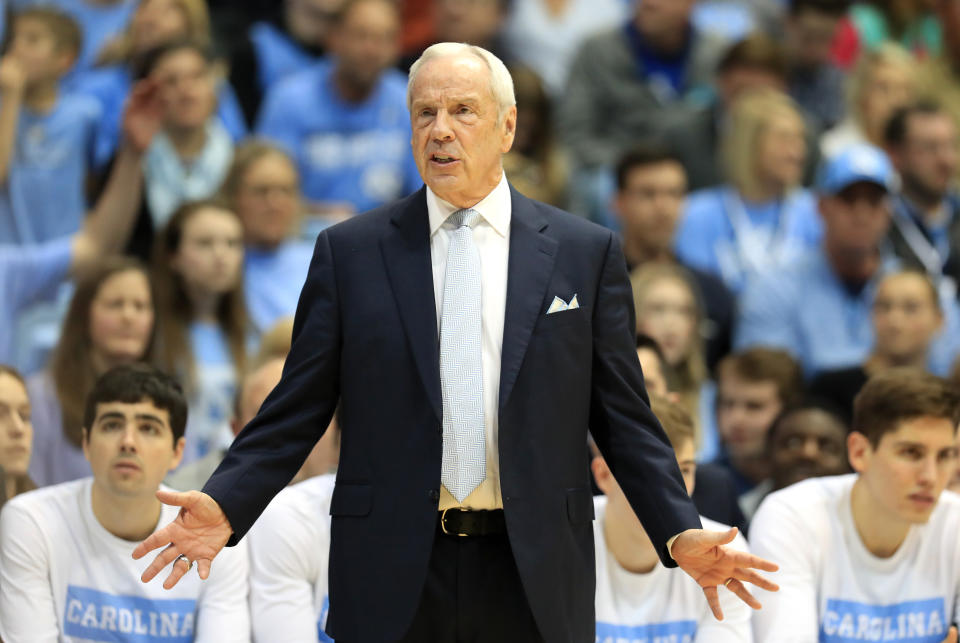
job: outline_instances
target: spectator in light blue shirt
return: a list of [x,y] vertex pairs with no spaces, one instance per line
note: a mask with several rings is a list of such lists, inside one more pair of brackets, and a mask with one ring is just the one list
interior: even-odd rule
[[[890,223],[889,192],[893,171],[885,155],[875,147],[855,144],[826,162],[819,180],[819,210],[824,223],[823,244],[786,266],[758,275],[749,282],[743,293],[734,342],[736,349],[759,345],[785,348],[799,359],[808,378],[823,370],[842,368],[862,363],[872,347],[871,307],[877,282],[884,272],[895,267],[895,259],[882,255],[880,248]],[[945,327],[929,352],[932,372],[944,374],[956,353],[958,340],[956,302],[949,302],[949,309],[945,311]]]
[[295,160],[301,175],[303,195],[312,211],[336,217],[349,215],[376,207],[416,190],[422,184],[410,150],[411,133],[406,102],[406,76],[390,69],[397,56],[400,24],[397,7],[387,0],[361,0],[349,5],[339,17],[329,42],[333,57],[305,71],[292,75],[271,89],[264,101],[257,130],[260,134],[283,145]]
[[299,182],[295,164],[283,150],[269,143],[253,140],[242,145],[236,150],[233,163],[222,188],[222,195],[243,222],[245,244],[244,265],[245,297],[253,333],[260,335],[269,329],[280,319],[294,315],[313,253],[313,242],[296,235],[300,220]]
[[721,152],[729,180],[727,184],[697,191],[690,195],[675,240],[675,251],[681,262],[717,276],[735,293],[741,292],[748,277],[788,263],[819,242],[821,227],[813,197],[808,191],[797,187],[802,179],[807,151],[804,118],[790,98],[776,89],[752,90],[737,99],[732,109],[729,125],[721,142]]

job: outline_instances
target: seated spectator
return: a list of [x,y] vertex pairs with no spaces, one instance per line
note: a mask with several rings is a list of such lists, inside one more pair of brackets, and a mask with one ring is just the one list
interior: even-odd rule
[[[624,252],[629,270],[650,263],[678,264],[673,252],[674,235],[686,192],[686,174],[678,159],[663,147],[649,145],[631,150],[620,159],[616,168],[616,193],[611,207],[619,221]],[[707,365],[711,368],[729,349],[734,310],[733,296],[720,279],[707,272],[687,266],[704,298],[704,311],[710,323],[704,327]]]
[[154,302],[148,273],[137,260],[117,257],[103,260],[84,278],[79,280],[64,321],[59,341],[47,369],[30,377],[27,382],[33,409],[33,422],[36,438],[29,474],[39,486],[47,486],[88,476],[89,468],[82,451],[83,410],[87,396],[100,376],[115,366],[152,360],[154,345]]
[[877,146],[883,146],[885,126],[896,109],[908,105],[917,93],[916,62],[907,51],[891,42],[863,55],[847,79],[847,115],[838,125],[824,133],[820,141],[820,151],[825,158],[834,156],[853,144],[868,143]]
[[406,103],[406,77],[391,69],[398,51],[399,19],[396,6],[389,0],[354,0],[346,4],[338,15],[330,42],[333,58],[287,78],[271,89],[264,100],[257,129],[258,133],[283,145],[296,161],[301,177],[303,194],[311,211],[334,219],[370,209],[412,192],[422,185],[410,149],[411,128]]
[[[710,519],[743,529],[745,521],[737,502],[737,495],[733,478],[726,468],[712,463],[699,463],[696,468],[696,485],[692,497],[700,513]],[[637,352],[643,373],[646,390],[651,394],[675,401],[676,394],[669,391],[665,375],[666,365],[661,349],[652,338],[641,333],[637,335]],[[597,487],[595,494],[600,493]]]
[[418,52],[412,52],[400,59],[398,67],[405,74],[427,46],[437,43],[446,42],[464,43],[481,47],[491,52],[507,64],[511,64],[510,52],[506,47],[501,34],[507,11],[512,3],[510,0],[472,0],[468,2],[461,0],[435,0],[431,3],[433,32],[432,37]]
[[701,458],[712,458],[715,439],[712,434],[712,423],[705,425],[704,421],[707,417],[705,402],[710,396],[703,391],[710,386],[703,354],[703,341],[700,330],[703,318],[701,300],[695,284],[683,267],[667,264],[647,264],[633,271],[630,276],[636,315],[637,332],[648,335],[658,344],[665,358],[668,389],[678,395],[680,404],[693,418],[699,418],[696,445],[704,454]]
[[213,60],[203,47],[190,41],[179,41],[153,50],[143,59],[142,73],[157,83],[164,112],[162,129],[147,150],[143,167],[144,197],[141,211],[128,252],[141,258],[149,258],[155,235],[166,223],[174,211],[185,202],[208,198],[216,194],[231,164],[233,155],[233,140],[214,114],[216,103]]
[[[230,422],[234,437],[253,419],[267,397],[280,380],[284,364],[284,358],[274,358],[257,368],[244,378],[240,386],[233,415]],[[339,429],[335,417],[321,439],[317,443],[298,472],[290,483],[295,484],[312,477],[336,471],[339,449]],[[223,460],[228,448],[224,447],[210,450],[203,458],[179,468],[167,477],[166,484],[175,489],[182,490],[202,489],[203,485]]]
[[790,98],[774,90],[758,90],[741,95],[733,106],[727,129],[722,138],[721,151],[728,180],[726,185],[700,190],[690,195],[674,241],[674,249],[680,261],[721,278],[731,291],[739,294],[749,278],[790,262],[819,241],[821,230],[813,197],[807,190],[797,189],[802,177],[806,150],[803,118]]
[[[678,155],[688,174],[690,191],[717,186],[727,180],[725,160],[721,152],[722,135],[727,126],[734,103],[742,96],[753,91],[766,90],[786,91],[789,66],[785,50],[775,40],[761,34],[752,34],[730,47],[719,61],[714,82],[716,95],[706,104],[692,108],[684,106],[667,115],[658,138]],[[817,132],[815,123],[804,114],[804,127],[807,150],[803,176],[805,185],[812,178],[818,157],[816,150]]]
[[191,415],[184,454],[184,464],[198,460],[212,450],[228,447],[233,438],[229,427],[239,376],[245,369],[248,325],[243,287],[243,265],[242,225],[236,214],[215,201],[194,201],[181,206],[173,215],[157,239],[152,266],[157,293],[157,308],[159,364],[185,384]]
[[608,201],[611,169],[621,155],[633,145],[658,133],[667,113],[683,100],[696,100],[697,95],[705,94],[725,44],[722,38],[696,31],[690,22],[694,0],[649,0],[635,3],[634,14],[625,24],[586,39],[573,58],[565,92],[559,104],[558,121],[571,157],[577,163],[573,197],[574,210],[601,220]]
[[539,77],[532,70],[522,67],[512,67],[510,71],[513,79],[519,127],[516,131],[512,147],[503,157],[503,168],[512,186],[526,196],[536,200],[560,207],[565,201],[569,172],[566,158],[555,141],[555,129],[553,107]]
[[[853,366],[865,360],[874,341],[869,318],[876,286],[883,274],[896,268],[897,261],[880,251],[890,220],[889,193],[893,170],[884,154],[871,146],[855,145],[827,162],[820,177],[818,207],[825,226],[822,245],[788,265],[752,279],[742,294],[734,339],[735,349],[758,345],[779,347],[794,354],[800,361],[808,379],[822,371]],[[929,354],[929,367],[933,373],[946,374],[957,354],[960,331],[954,332],[957,323],[956,303],[941,300],[945,315],[945,330],[938,335]]]
[[900,178],[899,191],[893,198],[893,216],[889,235],[894,251],[906,266],[926,271],[949,293],[948,297],[955,300],[960,279],[960,196],[954,184],[958,167],[958,137],[957,124],[949,114],[934,103],[920,102],[897,110],[890,119],[885,132],[886,150]]
[[136,8],[137,0],[11,0],[10,4],[15,11],[37,5],[54,7],[70,16],[78,25],[82,34],[82,44],[75,62],[61,83],[68,91],[74,81],[84,72],[94,67],[102,50],[110,47],[113,41],[124,32]]
[[16,370],[0,364],[0,480],[4,484],[0,490],[0,507],[17,495],[36,488],[28,473],[33,437],[31,421],[31,406],[24,380]]
[[227,204],[239,217],[243,225],[245,246],[244,261],[245,294],[252,330],[257,334],[264,332],[282,317],[294,315],[313,252],[313,243],[296,237],[301,220],[298,175],[295,165],[284,151],[268,143],[253,140],[243,144],[235,151],[233,163],[221,188],[221,194]]
[[280,491],[249,531],[247,537],[250,554],[250,607],[254,641],[267,643],[279,640],[333,642],[324,631],[329,610],[328,585],[328,556],[331,530],[330,507],[335,481],[335,474],[316,476]]
[[80,228],[86,211],[85,184],[94,156],[94,144],[100,109],[90,97],[66,94],[59,89],[60,81],[76,59],[81,39],[79,28],[67,15],[51,8],[30,8],[14,15],[11,27],[12,37],[7,52],[0,60],[0,243],[39,243],[74,233]]
[[[186,40],[208,49],[211,43],[209,14],[205,0],[140,0],[125,33],[101,54],[97,67],[78,75],[72,86],[72,90],[95,97],[101,106],[101,118],[98,134],[98,158],[108,159],[114,152],[117,144],[120,115],[133,83],[138,74],[141,61],[152,49]],[[214,80],[217,99],[215,108],[220,123],[235,142],[246,136],[247,128],[234,91],[224,80],[219,78]]]
[[[751,641],[750,628],[751,609],[730,591],[720,591],[720,606],[724,617],[722,621],[715,618],[698,583],[678,569],[664,569],[653,545],[603,458],[597,453],[592,462],[593,476],[605,495],[594,497],[596,518],[593,525],[596,563],[596,640],[603,643],[624,640],[684,640],[693,643],[711,643],[717,641]],[[652,396],[651,405],[674,449],[688,492],[693,493],[695,469],[693,420],[677,404]],[[701,517],[705,529],[728,532],[728,526]],[[738,535],[731,546],[744,550],[748,549],[745,540]]]
[[509,58],[534,70],[543,81],[544,87],[551,100],[561,100],[573,57],[584,40],[598,32],[610,30],[623,23],[627,18],[628,7],[625,3],[615,0],[531,0],[524,2],[511,2],[503,33]]
[[[23,371],[30,372],[43,363],[42,357],[54,342],[44,343],[39,323],[30,324],[25,312],[38,305],[47,305],[51,292],[56,291],[68,276],[83,276],[103,257],[120,250],[130,233],[140,195],[141,159],[159,125],[159,108],[155,90],[148,84],[135,88],[124,117],[125,140],[113,168],[105,190],[83,222],[80,232],[35,245],[20,245],[0,244],[0,326],[0,363],[16,365]],[[56,309],[47,328],[59,328],[60,311]]]
[[802,375],[798,364],[784,351],[758,347],[729,355],[721,361],[717,370],[716,422],[722,450],[717,462],[728,468],[734,477],[738,493],[741,497],[770,475],[770,463],[766,449],[767,436],[773,422],[782,411],[797,401],[802,392]]
[[162,505],[157,495],[162,478],[180,462],[184,448],[186,405],[181,388],[168,376],[148,366],[122,366],[103,374],[89,395],[84,412],[83,445],[93,476],[24,494],[8,502],[0,513],[0,561],[4,575],[0,590],[0,634],[6,642],[65,640],[142,640],[248,641],[250,624],[247,602],[248,559],[245,545],[223,551],[214,575],[204,582],[197,574],[187,574],[173,589],[164,589],[156,582],[147,585],[140,580],[142,565],[131,558],[133,543],[176,517],[178,508]]
[[822,372],[814,378],[809,387],[810,393],[830,400],[841,410],[848,424],[852,419],[854,398],[871,376],[893,367],[911,367],[921,370],[926,369],[930,346],[943,324],[943,314],[936,289],[925,273],[914,271],[893,272],[882,278],[877,287],[872,307],[872,320],[874,335],[874,344],[870,354],[864,362],[855,366]]
[[752,518],[764,498],[770,493],[809,478],[839,475],[849,472],[846,450],[847,427],[838,408],[829,402],[810,398],[785,409],[772,423],[766,436],[765,453],[769,463],[769,477],[741,496],[740,503],[748,518]]
[[231,54],[229,84],[234,88],[247,123],[255,124],[262,98],[269,88],[287,76],[312,66],[326,53],[336,12],[340,10],[345,0],[284,0],[276,20],[260,20],[251,25],[246,36]]
[[789,0],[787,14],[784,21],[784,40],[790,66],[788,85],[789,93],[805,112],[816,120],[818,133],[830,128],[841,120],[845,113],[844,72],[834,64],[832,57],[832,46],[836,38],[841,20],[845,14],[850,0]]
[[[960,3],[950,2],[937,3],[936,9],[943,27],[944,49],[941,55],[923,60],[916,71],[918,78],[918,94],[923,99],[932,101],[940,105],[953,119],[954,123],[960,123]],[[960,167],[958,167],[956,178],[960,178]]]
[[881,632],[886,640],[957,641],[955,628],[951,628],[960,578],[960,551],[955,540],[960,524],[960,499],[943,491],[957,464],[956,432],[960,414],[960,395],[941,378],[908,369],[892,369],[872,378],[857,397],[852,432],[846,442],[854,474],[810,479],[769,495],[759,508],[751,527],[752,550],[759,556],[777,555],[779,592],[757,591],[764,608],[753,615],[754,633],[758,641],[852,641],[868,632]]
[[259,349],[251,365],[252,368],[256,368],[275,358],[286,358],[291,348],[294,323],[294,316],[282,317],[261,335]]

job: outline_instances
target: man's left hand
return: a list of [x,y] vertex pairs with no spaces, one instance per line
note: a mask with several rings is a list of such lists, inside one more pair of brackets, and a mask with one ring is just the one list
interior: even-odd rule
[[750,583],[768,591],[777,591],[779,587],[759,574],[754,569],[775,573],[779,569],[776,564],[751,554],[728,546],[735,538],[739,531],[734,527],[726,532],[721,532],[693,529],[682,532],[673,542],[671,554],[680,567],[702,587],[714,616],[721,621],[723,616],[719,601],[718,586],[724,585],[753,609],[760,609],[761,605],[746,588],[744,583]]

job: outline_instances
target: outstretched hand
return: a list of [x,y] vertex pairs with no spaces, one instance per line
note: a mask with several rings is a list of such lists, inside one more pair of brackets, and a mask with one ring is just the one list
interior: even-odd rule
[[163,115],[163,108],[160,102],[157,83],[150,79],[143,79],[134,85],[127,100],[124,110],[123,119],[123,131],[125,139],[139,152],[144,152],[149,146],[153,138],[161,127]]
[[951,626],[948,633],[947,638],[943,639],[942,643],[958,643],[958,630],[956,626]]
[[680,567],[702,587],[713,614],[720,621],[723,617],[719,602],[718,586],[724,585],[753,609],[760,609],[761,605],[748,591],[743,583],[750,583],[768,591],[777,591],[779,587],[759,574],[754,569],[773,572],[779,569],[776,564],[746,552],[728,546],[736,536],[739,531],[735,527],[725,532],[721,532],[693,529],[682,532],[673,543],[671,554]]
[[[149,582],[169,564],[182,555],[190,561],[196,562],[201,579],[208,579],[212,561],[224,546],[233,532],[227,518],[215,500],[208,495],[199,491],[191,491],[182,493],[158,490],[156,496],[164,504],[181,507],[180,513],[174,521],[156,531],[137,546],[133,553],[133,559],[139,559],[152,550],[165,546],[141,576],[142,582]],[[190,568],[187,563],[176,561],[163,584],[164,589],[171,589]]]

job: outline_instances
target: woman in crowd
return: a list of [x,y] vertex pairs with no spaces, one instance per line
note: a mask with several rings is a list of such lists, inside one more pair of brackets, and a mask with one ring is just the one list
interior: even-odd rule
[[27,383],[33,410],[32,415],[35,434],[34,453],[30,466],[30,477],[41,487],[91,475],[81,447],[85,399],[99,376],[114,366],[152,359],[154,332],[154,300],[147,272],[138,261],[118,257],[104,260],[78,283],[67,313],[59,340],[48,368],[31,377]]
[[153,262],[153,270],[157,292],[158,328],[158,354],[161,367],[173,374],[183,383],[190,402],[183,463],[198,459],[212,449],[227,445],[233,440],[229,427],[238,379],[246,365],[247,318],[243,286],[243,233],[241,221],[230,209],[213,200],[186,203],[175,212],[157,239]]
[[0,364],[0,480],[4,484],[0,490],[0,506],[17,494],[36,488],[27,474],[30,460],[33,432],[31,422],[31,407],[24,380],[20,374],[13,368]]
[[[211,45],[210,20],[206,2],[202,0],[140,0],[125,32],[102,51],[96,67],[77,76],[72,85],[74,91],[91,95],[98,99],[102,108],[98,146],[98,159],[110,159],[119,137],[120,115],[142,60],[151,50],[182,40],[188,40],[206,48]],[[221,125],[230,133],[233,140],[239,140],[247,134],[247,127],[233,89],[221,78],[216,78],[217,112]]]
[[897,44],[889,42],[863,54],[847,80],[847,117],[836,126],[824,134],[819,143],[824,157],[832,157],[853,143],[869,143],[882,148],[884,143],[884,130],[887,122],[895,110],[908,104],[914,99],[917,91],[916,82],[916,62],[908,52]]
[[680,261],[721,278],[733,292],[738,294],[751,276],[791,260],[819,241],[821,228],[814,198],[809,191],[798,187],[802,178],[806,159],[805,122],[794,102],[787,95],[775,90],[755,90],[738,97],[732,108],[729,123],[721,142],[721,153],[727,173],[727,184],[697,191],[690,195],[675,238],[675,252]]
[[681,405],[694,418],[699,418],[697,436],[698,453],[712,457],[717,443],[712,411],[713,385],[708,378],[701,329],[703,318],[701,300],[695,284],[684,268],[670,264],[646,264],[633,271],[630,277],[636,314],[637,333],[650,336],[661,349],[666,365],[665,373],[668,390],[677,394]]
[[298,237],[301,218],[298,174],[295,164],[283,150],[267,142],[252,140],[237,148],[233,162],[221,189],[225,201],[242,221],[245,246],[244,265],[245,294],[252,330],[257,334],[263,333],[281,318],[294,314],[313,253],[313,243]]
[[874,332],[874,344],[872,352],[864,363],[850,368],[822,372],[811,382],[810,389],[813,394],[831,401],[846,414],[846,421],[851,422],[854,397],[870,377],[884,370],[895,367],[911,367],[926,370],[929,351],[932,342],[942,328],[944,320],[940,300],[936,288],[927,275],[919,271],[905,270],[887,275],[878,285],[872,308],[872,321]]

